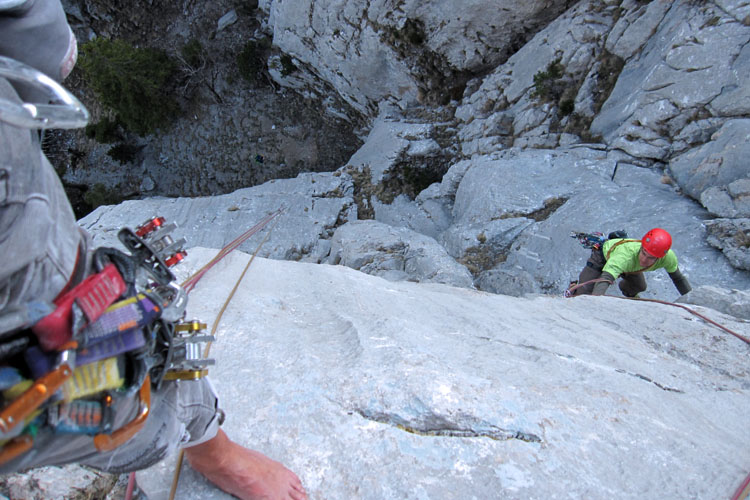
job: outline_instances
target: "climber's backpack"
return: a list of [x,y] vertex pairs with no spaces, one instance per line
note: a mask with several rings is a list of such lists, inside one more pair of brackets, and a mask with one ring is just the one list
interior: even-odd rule
[[588,233],[584,232],[577,232],[575,231],[571,232],[571,238],[577,239],[582,246],[587,249],[601,249],[605,241],[612,239],[628,238],[626,230],[615,230],[617,231],[610,232],[606,238],[603,233],[599,232]]

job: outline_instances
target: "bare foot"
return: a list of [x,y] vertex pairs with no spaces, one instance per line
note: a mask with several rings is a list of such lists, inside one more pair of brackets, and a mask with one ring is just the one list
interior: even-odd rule
[[222,490],[244,500],[306,500],[307,496],[299,478],[283,465],[256,451],[245,448],[234,442],[220,429],[216,437],[204,443],[185,449],[185,454],[193,468]]

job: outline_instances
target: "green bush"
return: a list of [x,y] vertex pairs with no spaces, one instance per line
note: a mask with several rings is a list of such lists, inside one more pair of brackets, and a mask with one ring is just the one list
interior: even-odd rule
[[141,148],[136,145],[125,143],[119,143],[108,150],[106,154],[113,159],[123,164],[131,162],[136,159],[137,154]]
[[282,65],[282,69],[281,73],[282,77],[286,77],[296,71],[298,68],[294,65],[292,57],[286,54],[281,54],[280,61]]
[[534,90],[531,95],[531,97],[543,99],[548,98],[554,99],[558,96],[559,92],[557,88],[557,83],[562,77],[564,73],[564,68],[560,62],[560,58],[549,64],[545,71],[539,71],[534,76]]
[[560,113],[564,116],[570,115],[575,110],[574,103],[574,99],[562,99],[559,104]]
[[100,143],[113,143],[121,139],[121,135],[118,130],[118,121],[107,118],[105,118],[94,124],[88,124],[85,129],[85,132],[88,137],[95,140]]
[[178,108],[175,99],[171,94],[170,84],[177,67],[173,60],[163,51],[149,48],[136,48],[121,40],[112,40],[98,38],[81,45],[79,63],[87,83],[96,93],[102,104],[110,108],[126,128],[141,135],[146,135],[167,124]]
[[237,63],[238,69],[242,77],[251,83],[256,84],[261,81],[262,76],[266,70],[266,52],[270,47],[270,41],[266,39],[258,41],[252,40],[246,43],[242,50],[237,57]]
[[123,199],[119,193],[119,191],[115,189],[111,189],[100,183],[96,183],[93,187],[89,188],[83,196],[83,200],[90,206],[92,210],[102,205],[115,205],[120,203]]
[[200,42],[196,39],[192,39],[183,47],[181,52],[184,59],[191,67],[195,68],[199,67],[204,56],[204,50]]
[[238,14],[248,16],[255,15],[257,9],[259,5],[258,0],[236,0],[235,5]]

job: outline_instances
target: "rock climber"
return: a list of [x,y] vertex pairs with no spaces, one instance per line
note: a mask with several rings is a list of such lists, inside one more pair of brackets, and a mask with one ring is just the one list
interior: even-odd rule
[[664,267],[681,296],[691,291],[691,287],[687,279],[679,270],[677,257],[671,248],[672,242],[671,236],[665,229],[653,228],[646,233],[641,240],[622,238],[607,239],[601,246],[593,248],[591,254],[579,276],[578,283],[569,289],[571,296],[587,294],[604,295],[609,287],[620,278],[619,287],[625,297],[636,297],[648,287],[643,273],[663,268]]

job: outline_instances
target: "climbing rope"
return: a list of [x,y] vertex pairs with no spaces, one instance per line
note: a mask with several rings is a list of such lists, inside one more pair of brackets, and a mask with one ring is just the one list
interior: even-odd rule
[[731,498],[731,500],[745,500],[750,494],[750,474],[749,474],[740,485],[734,494]]
[[[680,308],[702,319],[708,323],[732,335],[750,345],[750,338],[741,335],[698,312],[684,305],[656,299],[651,299],[636,297],[624,297],[605,295],[606,297],[610,297],[622,299],[659,303]],[[576,297],[571,293],[575,290],[584,286],[594,283],[606,281],[611,283],[610,281],[602,278],[597,278],[568,288],[564,293],[564,297]]]
[[[615,298],[651,302],[668,305],[681,308],[726,332],[732,335],[750,345],[750,338],[741,335],[722,325],[690,308],[683,305],[656,299],[649,299],[637,297],[632,298],[628,297],[610,296],[606,296]],[[749,474],[740,485],[730,500],[746,500],[750,494],[750,474]],[[610,281],[600,278],[585,282],[569,288],[565,292],[565,297],[574,297],[572,291],[589,284],[604,281]]]
[[[750,345],[750,339],[731,330],[703,315],[694,310],[683,305],[655,299],[635,298],[635,300],[659,303],[674,306],[683,309],[730,334]],[[750,492],[750,473],[748,475],[732,497],[731,500],[745,500]],[[630,299],[627,297],[619,297],[615,296],[615,298]]]
[[[181,284],[182,288],[188,293],[193,290],[198,281],[217,263],[242,244],[250,237],[265,227],[268,223],[279,215],[283,213],[284,209],[279,207],[279,209],[267,215],[256,224],[220,250],[217,255]],[[237,281],[233,289],[218,315],[211,332],[212,336],[215,332],[218,324],[229,302],[233,296],[247,269],[270,235],[275,225],[278,221],[278,218],[256,249],[242,274]],[[170,493],[169,499],[173,500],[179,478],[179,472],[182,466],[184,453],[181,449],[178,458],[175,475]],[[135,472],[130,472],[124,500],[132,500],[135,483]],[[212,343],[208,342],[205,350],[204,357],[207,357]]]
[[[237,290],[247,271],[262,247],[266,242],[270,236],[278,220],[278,218],[269,229],[266,235],[255,250],[241,274],[236,281],[230,293],[221,308],[213,324],[210,335],[214,336],[223,315]],[[191,281],[195,276],[199,276],[192,284],[191,290],[204,273],[209,269],[217,262],[227,255],[231,250],[225,252],[225,249],[234,244],[233,249],[237,247],[240,243],[235,244],[240,238],[238,238],[218,253],[216,257],[200,270],[192,277],[187,281]],[[181,449],[178,456],[172,484],[169,496],[169,500],[174,500],[179,480],[184,459],[184,450]],[[252,228],[248,232],[255,230],[252,234],[267,224],[272,219],[283,211],[280,209],[267,217],[256,226],[261,226],[258,229]],[[213,342],[208,342],[204,353],[204,357],[208,357]]]
[[228,254],[238,247],[250,237],[266,226],[270,221],[283,212],[283,207],[274,212],[270,213],[254,226],[225,246],[214,258],[201,268],[189,278],[181,284],[184,290],[188,293],[192,290],[205,273]]
[[594,279],[572,286],[565,290],[564,296],[568,298],[575,296],[572,292],[587,285],[594,283],[603,282],[607,282],[611,284],[611,281],[603,278]]
[[735,332],[700,313],[684,305],[655,299],[620,297],[615,296],[615,298],[620,298],[664,304],[680,308],[685,310],[724,331],[732,335],[750,345],[750,338],[744,336]]

